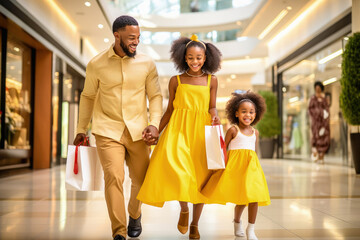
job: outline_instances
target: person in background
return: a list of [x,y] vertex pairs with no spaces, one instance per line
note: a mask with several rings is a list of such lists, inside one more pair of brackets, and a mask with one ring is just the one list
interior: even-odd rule
[[324,164],[324,156],[329,148],[330,144],[330,125],[329,116],[330,118],[328,101],[326,100],[323,92],[324,90],[324,85],[320,81],[316,81],[314,85],[315,91],[315,95],[311,97],[308,109],[311,120],[311,125],[312,137],[311,141],[312,147],[312,154],[311,158],[316,162]]
[[[138,237],[142,232],[141,219],[141,202],[136,197],[143,181],[149,162],[149,148],[142,138],[142,133],[148,133],[153,136],[151,144],[157,140],[159,134],[158,129],[162,113],[162,97],[157,72],[154,61],[149,57],[135,51],[139,43],[140,31],[137,21],[133,18],[125,15],[117,18],[113,23],[113,32],[116,42],[108,49],[94,57],[87,66],[85,84],[80,100],[79,119],[76,137],[73,144],[77,145],[85,139],[88,126],[92,117],[92,132],[95,136],[98,153],[104,171],[105,185],[105,197],[112,228],[112,235],[115,240],[125,240],[127,235],[131,237]],[[124,174],[124,164],[125,160],[128,167],[131,180],[131,193],[128,206],[129,218],[129,225],[127,225],[123,190]],[[146,96],[149,101],[150,122],[148,123]]]

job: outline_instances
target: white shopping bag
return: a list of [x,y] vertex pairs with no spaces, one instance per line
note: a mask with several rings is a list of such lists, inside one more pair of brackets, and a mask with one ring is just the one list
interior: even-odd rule
[[224,169],[226,164],[226,148],[224,138],[223,128],[222,125],[216,125],[212,126],[205,126],[205,135],[206,149],[207,163],[208,169]]
[[98,156],[96,147],[84,146],[80,146],[68,145],[68,153],[66,165],[66,190],[89,191],[100,191],[104,190],[104,175],[100,160]]

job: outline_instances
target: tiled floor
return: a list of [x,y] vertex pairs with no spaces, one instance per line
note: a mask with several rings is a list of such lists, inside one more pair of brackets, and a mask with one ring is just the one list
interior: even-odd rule
[[[311,240],[332,239],[341,240],[360,239],[360,176],[355,176],[354,169],[333,165],[318,165],[308,162],[281,160],[262,160],[261,162],[267,179],[272,200],[272,205],[265,207],[260,207],[256,225],[256,233],[260,240],[289,240],[302,239]],[[108,218],[106,206],[102,192],[67,192],[64,187],[65,165],[50,169],[34,171],[29,173],[0,179],[0,240],[20,239],[111,239],[110,222]],[[143,205],[143,233],[139,239],[144,240],[159,240],[188,239],[188,235],[181,235],[176,228],[179,207],[177,202],[169,202],[162,209]],[[208,240],[242,240],[233,236],[233,205],[206,205],[199,225],[201,239]],[[126,194],[129,194],[129,180],[125,182]],[[246,213],[242,219],[246,222]]]

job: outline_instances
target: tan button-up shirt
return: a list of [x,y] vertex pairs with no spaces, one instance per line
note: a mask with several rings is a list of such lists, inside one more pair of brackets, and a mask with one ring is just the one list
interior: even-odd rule
[[148,124],[148,117],[146,95],[149,100],[150,125],[157,127],[158,129],[162,114],[162,97],[156,67],[154,61],[149,57],[141,53],[137,53],[135,57],[131,58],[127,56],[121,57],[116,54],[112,45],[109,49],[97,55],[88,63],[86,71],[86,76],[84,88],[81,94],[79,112],[79,120],[77,129],[77,133],[86,133],[89,123],[92,117],[92,133],[114,139],[119,141],[126,125],[134,142],[142,138],[142,132]]

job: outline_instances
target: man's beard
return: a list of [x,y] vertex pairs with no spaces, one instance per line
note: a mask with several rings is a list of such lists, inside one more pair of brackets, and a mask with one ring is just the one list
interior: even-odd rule
[[127,47],[123,42],[124,41],[120,40],[120,45],[125,54],[129,57],[134,57],[136,55],[136,51],[135,50],[132,54]]

